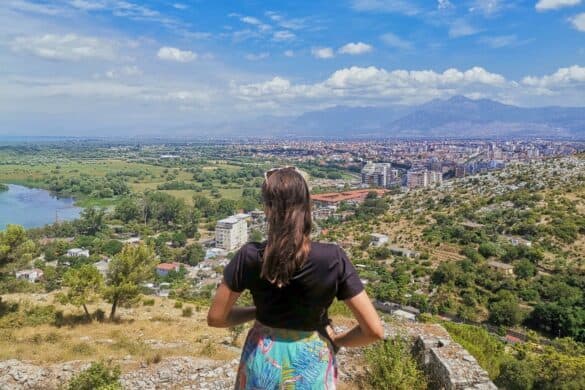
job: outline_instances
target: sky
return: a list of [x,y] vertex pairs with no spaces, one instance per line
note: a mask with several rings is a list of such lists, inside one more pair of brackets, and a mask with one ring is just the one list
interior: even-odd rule
[[369,0],[305,1],[145,0],[0,0],[0,135],[64,135],[95,136],[155,134],[171,135],[188,126],[194,133],[216,123],[246,121],[265,116],[295,115],[338,105],[363,106],[413,105],[457,95],[490,99],[521,106],[585,106],[585,0]]

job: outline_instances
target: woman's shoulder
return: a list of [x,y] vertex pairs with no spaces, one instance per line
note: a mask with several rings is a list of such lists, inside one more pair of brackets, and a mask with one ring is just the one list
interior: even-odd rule
[[310,256],[318,258],[325,258],[330,261],[334,261],[338,260],[341,255],[342,251],[341,247],[338,244],[325,242],[311,242],[311,249]]
[[242,255],[245,259],[254,260],[259,259],[257,258],[262,257],[258,255],[264,250],[266,246],[266,242],[248,242],[241,247],[238,252],[241,257]]

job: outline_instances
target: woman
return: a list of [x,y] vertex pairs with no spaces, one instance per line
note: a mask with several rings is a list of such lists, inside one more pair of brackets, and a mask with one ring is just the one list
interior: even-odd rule
[[[236,381],[236,389],[335,389],[337,377],[335,353],[339,347],[359,347],[383,338],[383,329],[379,318],[366,293],[355,269],[342,249],[336,245],[311,242],[311,207],[308,185],[294,166],[272,170],[266,173],[262,189],[262,194],[268,226],[267,242],[261,243],[249,243],[243,246],[225,268],[223,281],[219,286],[208,314],[208,325],[215,327],[231,327],[252,320],[256,320],[246,339],[241,358]],[[335,298],[344,301],[356,317],[358,325],[352,329],[336,335],[329,326],[328,309]],[[251,291],[255,307],[233,307],[239,296],[246,289]]]

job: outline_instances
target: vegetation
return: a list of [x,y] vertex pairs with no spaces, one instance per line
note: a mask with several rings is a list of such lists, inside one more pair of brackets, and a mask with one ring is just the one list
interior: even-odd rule
[[93,362],[91,366],[73,377],[68,384],[67,389],[70,390],[114,390],[123,389],[119,381],[121,371],[119,366],[115,366],[107,363],[97,362]]
[[418,367],[409,349],[409,341],[399,338],[385,340],[367,348],[365,355],[367,364],[367,372],[363,379],[364,386],[368,388],[375,389],[418,390],[422,390],[427,388],[426,380],[423,373]]

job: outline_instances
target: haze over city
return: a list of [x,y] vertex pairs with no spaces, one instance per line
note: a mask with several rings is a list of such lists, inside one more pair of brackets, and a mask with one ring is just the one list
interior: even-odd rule
[[[280,122],[290,122],[308,112],[344,107],[391,107],[392,114],[374,115],[379,122],[358,124],[365,134],[373,127],[377,136],[392,136],[413,127],[388,125],[412,108],[436,99],[447,99],[460,95],[473,99],[488,99],[517,107],[585,106],[585,3],[579,0],[513,0],[416,1],[390,0],[304,1],[289,5],[273,1],[154,1],[88,0],[53,1],[5,0],[0,6],[0,135],[134,136],[139,135],[189,136],[208,135],[283,135],[302,126],[275,126]],[[543,132],[556,127],[564,135],[575,135],[569,124],[546,123]],[[337,112],[324,111],[327,120]],[[515,126],[501,128],[502,135]],[[570,114],[583,118],[582,111]],[[433,135],[448,135],[436,130]],[[533,116],[521,121],[535,121]]]

